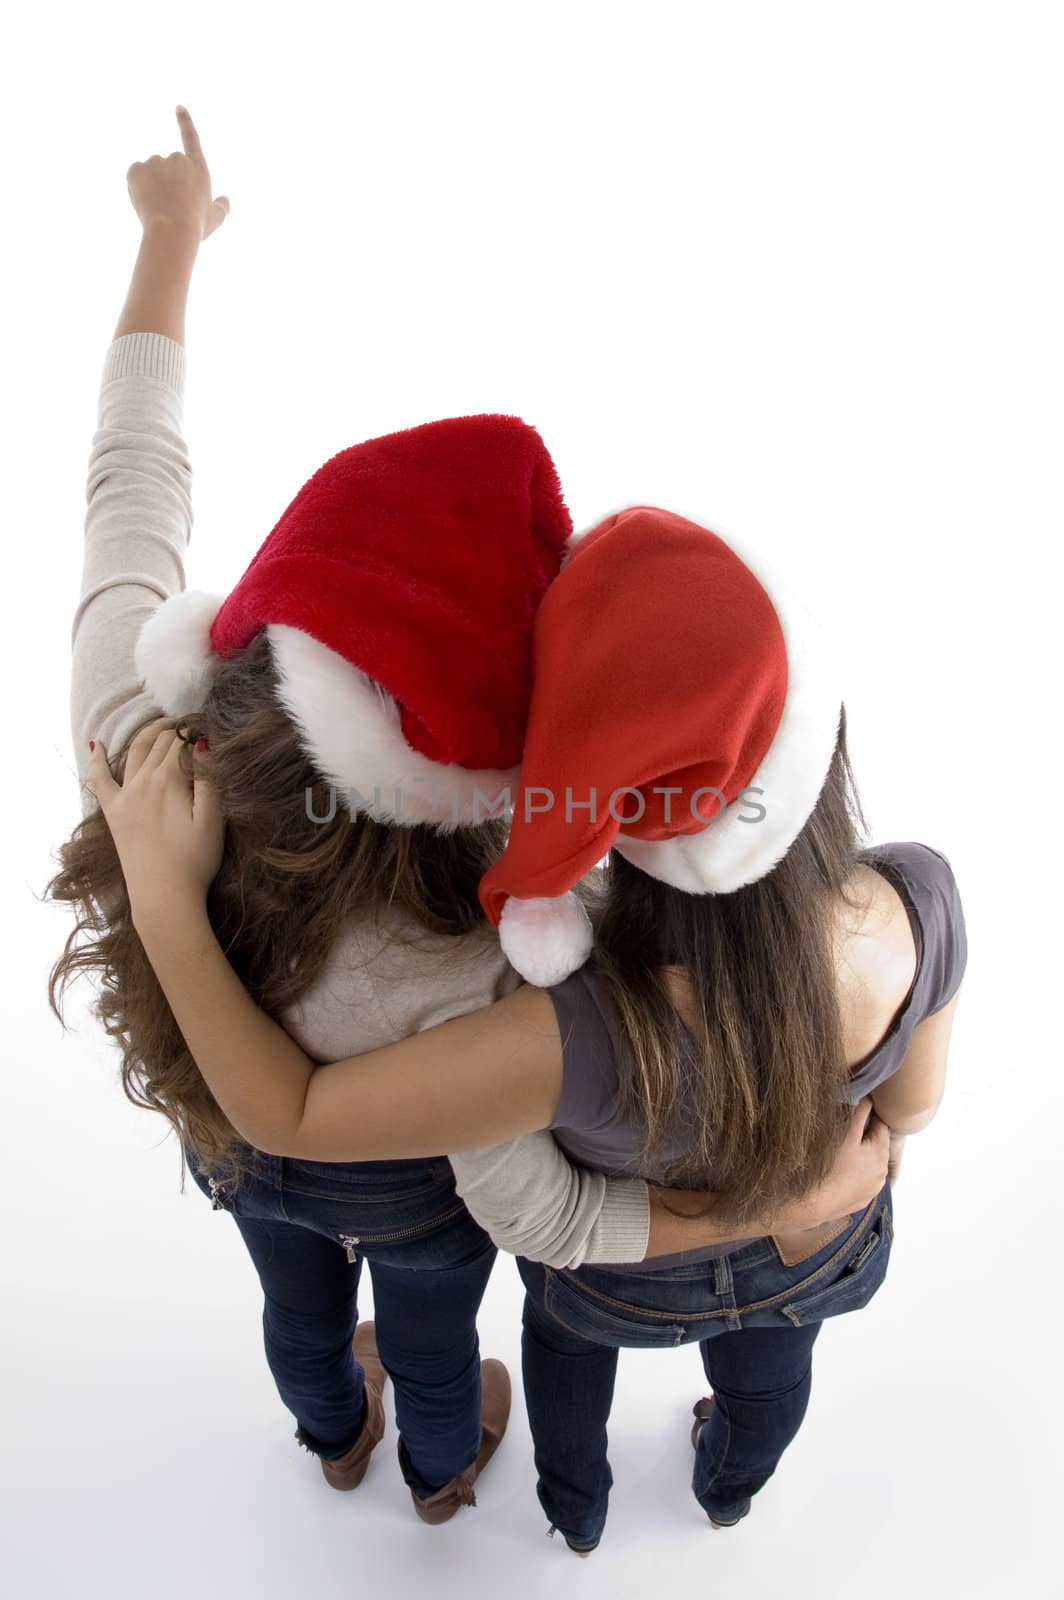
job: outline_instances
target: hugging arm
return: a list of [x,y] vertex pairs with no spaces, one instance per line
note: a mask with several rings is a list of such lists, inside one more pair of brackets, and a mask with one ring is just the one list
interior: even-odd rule
[[549,1131],[542,1130],[488,1148],[450,1154],[457,1189],[472,1215],[501,1249],[557,1267],[574,1267],[588,1261],[635,1262],[646,1258],[651,1220],[648,1185],[641,1179],[615,1178],[571,1162]]
[[[244,1138],[266,1153],[323,1161],[387,1160],[457,1151],[458,1188],[470,1210],[503,1248],[566,1266],[589,1260],[639,1260],[737,1237],[707,1216],[674,1216],[655,1200],[640,1179],[617,1179],[571,1166],[549,1132],[561,1094],[562,1043],[549,994],[527,986],[487,1008],[461,1016],[378,1050],[316,1068],[287,1032],[256,1005],[223,955],[200,899],[181,897],[176,884],[166,896],[133,895],[134,922],[190,1051],[227,1118]],[[150,824],[145,839],[155,847],[159,830]],[[522,1137],[543,1133],[533,1144]]]
[[166,782],[165,764],[177,775],[172,729],[162,734],[154,768],[140,758],[150,734],[138,735],[130,752],[136,815],[127,815],[126,791],[108,778],[99,744],[94,767],[108,820],[118,832],[135,926],[189,1050],[223,1112],[241,1136],[264,1153],[329,1162],[392,1160],[488,1146],[551,1126],[561,1087],[561,1043],[548,994],[526,987],[500,1001],[384,1047],[317,1067],[293,1038],[254,1001],[227,960],[208,918],[202,885],[196,893],[187,886],[187,863],[166,883],[159,874],[159,844],[181,785]]
[[[207,913],[206,894],[221,853],[224,825],[209,783],[189,782],[181,766],[182,747],[172,728],[148,727],[133,738],[121,785],[110,775],[103,746],[98,743],[91,762],[93,783],[122,860],[134,925],[192,1056],[226,1117],[248,1142],[269,1154],[331,1162],[385,1160],[482,1150],[553,1127],[564,1083],[561,1037],[550,994],[528,986],[490,1005],[389,1045],[317,1067],[290,1035],[256,1004],[225,957]],[[712,1195],[697,1218],[652,1212],[647,1246],[650,1256],[772,1231],[772,1222],[742,1234],[713,1220]],[[589,1193],[594,1207],[594,1177],[569,1175],[563,1183],[553,1225],[548,1215],[546,1247]],[[854,1128],[859,1143],[869,1101],[863,1101]],[[523,1214],[521,1198],[508,1204],[511,1222]],[[850,1206],[813,1215],[839,1217]],[[505,1162],[494,1162],[495,1174],[505,1173]]]
[[760,1238],[779,1230],[808,1229],[863,1209],[881,1189],[888,1175],[889,1131],[878,1117],[869,1118],[871,1102],[866,1098],[855,1108],[848,1133],[827,1180],[784,1208],[739,1225],[720,1218],[711,1193],[661,1188],[637,1178],[614,1177],[573,1163],[548,1131],[539,1131],[489,1148],[450,1155],[458,1191],[473,1216],[501,1249],[560,1269],[599,1262],[633,1263],[716,1245]]
[[[617,1256],[610,1226],[594,1213],[600,1175],[571,1168],[544,1211],[534,1214],[528,1200],[545,1186],[495,1147],[550,1128],[561,1096],[562,1043],[549,994],[528,986],[480,1011],[469,1013],[377,1050],[316,1068],[292,1037],[256,1005],[223,955],[200,898],[182,899],[175,884],[172,894],[132,897],[134,922],[193,1058],[226,1115],[244,1139],[267,1153],[324,1161],[383,1160],[435,1155],[442,1150],[483,1153],[467,1160],[458,1182],[472,1200],[471,1212],[493,1211],[504,1249],[538,1231],[537,1247],[573,1264],[579,1259],[637,1259],[639,1191],[628,1190],[620,1205],[633,1211],[625,1223],[628,1248]],[[698,1216],[674,1215],[650,1188],[647,1258],[769,1232],[784,1219],[765,1219],[740,1230],[715,1221],[711,1210]],[[865,1100],[855,1113],[852,1161],[863,1185],[879,1159],[860,1132],[871,1103]],[[807,1224],[851,1210],[851,1201],[828,1210],[817,1195]],[[564,1155],[547,1132],[541,1145],[557,1173]],[[881,1172],[872,1173],[874,1195],[887,1170],[886,1126],[872,1119],[883,1135]],[[149,816],[146,838],[155,843],[159,831]]]

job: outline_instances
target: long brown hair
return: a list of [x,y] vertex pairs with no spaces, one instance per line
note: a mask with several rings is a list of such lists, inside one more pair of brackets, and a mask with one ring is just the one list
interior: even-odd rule
[[[406,915],[412,943],[424,934],[461,936],[487,927],[476,895],[479,879],[504,846],[506,823],[501,819],[450,832],[382,825],[366,814],[352,815],[321,778],[301,747],[297,729],[275,696],[277,681],[267,634],[263,631],[245,650],[219,662],[203,710],[178,725],[186,740],[208,739],[203,765],[218,793],[227,825],[222,866],[208,893],[209,918],[228,959],[257,1003],[275,1020],[314,983],[349,918],[376,915],[388,907]],[[44,896],[71,905],[77,921],[49,975],[48,1000],[61,1023],[65,988],[78,974],[95,974],[99,980],[93,1012],[120,1047],[122,1089],[133,1104],[161,1113],[206,1166],[228,1181],[249,1170],[245,1143],[225,1116],[190,1055],[132,922],[122,869],[107,823],[98,808],[88,812],[56,854],[60,865]],[[116,779],[123,774],[130,741],[108,755]]]
[[[858,826],[867,829],[846,748],[844,710],[833,760],[814,812],[781,862],[761,880],[730,894],[688,894],[652,878],[612,851],[606,871],[593,961],[606,980],[632,1046],[635,1070],[622,1078],[622,1101],[646,1131],[637,1170],[663,1173],[665,1185],[713,1191],[713,1209],[722,1222],[740,1225],[796,1199],[826,1178],[851,1121],[834,955],[836,917],[841,903],[862,911],[850,884],[859,853]],[[669,995],[663,968],[681,968],[689,983],[695,1015],[688,1027]]]

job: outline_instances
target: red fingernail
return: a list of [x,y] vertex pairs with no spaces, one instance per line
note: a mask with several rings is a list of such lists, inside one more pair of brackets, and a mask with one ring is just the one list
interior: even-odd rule
[[95,748],[95,742],[90,739],[89,746],[90,752],[93,752]]
[[196,741],[195,748],[198,751],[204,751],[208,749],[208,740],[204,737]]

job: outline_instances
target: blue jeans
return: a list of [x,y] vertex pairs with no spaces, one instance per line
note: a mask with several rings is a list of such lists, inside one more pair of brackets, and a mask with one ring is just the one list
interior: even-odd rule
[[271,1156],[245,1145],[243,1153],[256,1167],[255,1175],[228,1186],[199,1171],[193,1151],[186,1150],[191,1176],[216,1207],[231,1213],[263,1286],[265,1355],[281,1399],[297,1420],[296,1437],[309,1451],[329,1459],[344,1454],[357,1439],[366,1412],[363,1373],[352,1352],[362,1258],[368,1262],[373,1286],[377,1350],[394,1386],[402,1476],[419,1497],[425,1498],[471,1465],[479,1452],[481,1393],[477,1315],[497,1251],[456,1193],[453,1172],[446,1157],[374,1163],[318,1163]]
[[520,1257],[519,1269],[526,1287],[522,1343],[523,1378],[538,1477],[537,1495],[551,1523],[576,1543],[596,1542],[605,1524],[612,1477],[607,1457],[607,1432],[619,1347],[668,1348],[697,1341],[716,1400],[696,1449],[692,1488],[699,1503],[714,1520],[727,1523],[747,1514],[754,1494],[767,1482],[804,1419],[811,1387],[811,1351],[824,1319],[865,1307],[885,1278],[893,1236],[892,1200],[889,1181],[867,1209],[850,1217],[840,1233],[815,1253],[789,1266],[773,1237],[754,1240],[718,1259],[652,1271],[648,1262],[631,1269],[578,1268],[558,1270]]

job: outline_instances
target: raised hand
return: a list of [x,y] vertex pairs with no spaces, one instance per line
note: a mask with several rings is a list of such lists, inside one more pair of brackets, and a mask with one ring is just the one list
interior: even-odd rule
[[145,162],[134,162],[127,171],[126,178],[131,202],[145,229],[152,223],[161,219],[188,226],[201,241],[215,231],[230,213],[229,197],[212,198],[211,178],[196,129],[188,112],[182,105],[176,111],[184,152],[175,152],[167,156],[153,155]]

